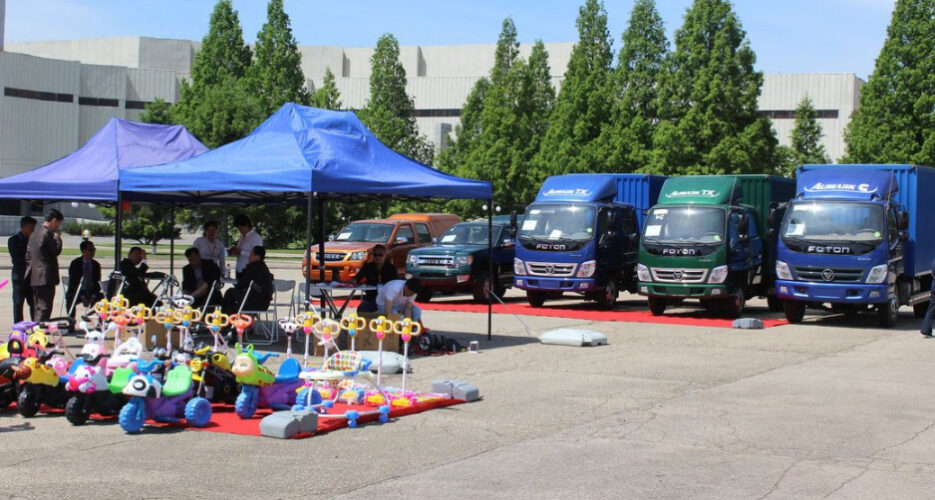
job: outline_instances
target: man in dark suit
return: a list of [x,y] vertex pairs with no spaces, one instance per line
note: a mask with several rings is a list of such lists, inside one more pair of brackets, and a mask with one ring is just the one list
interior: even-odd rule
[[143,304],[147,306],[152,306],[156,300],[156,296],[149,290],[146,280],[146,274],[148,270],[148,265],[145,261],[145,251],[140,247],[132,247],[128,253],[128,257],[122,260],[119,266],[119,271],[123,276],[125,281],[122,294],[129,302],[132,305]]
[[242,310],[249,311],[265,311],[271,302],[273,293],[273,276],[265,262],[265,248],[261,246],[255,246],[250,253],[248,263],[239,277],[235,287],[227,291],[224,296],[223,309],[225,314],[237,313],[251,283],[254,285]]
[[182,271],[183,275],[182,288],[184,293],[191,296],[195,299],[194,306],[199,307],[203,306],[211,294],[211,305],[220,304],[221,298],[219,292],[211,293],[212,287],[216,287],[219,283],[220,277],[220,270],[217,264],[212,260],[202,259],[198,248],[192,247],[185,250],[185,255],[188,260],[189,264],[183,267]]
[[13,324],[24,321],[23,310],[24,301],[28,304],[30,320],[34,317],[34,308],[33,295],[26,272],[27,265],[26,260],[28,241],[36,226],[37,222],[34,218],[27,216],[20,219],[20,231],[8,239],[8,249],[11,257],[12,265],[11,277],[13,305]]
[[70,263],[68,272],[69,278],[68,288],[66,292],[66,303],[69,308],[69,317],[74,319],[76,306],[72,309],[72,303],[77,299],[87,308],[104,297],[100,287],[101,275],[101,266],[94,258],[96,251],[94,244],[89,240],[85,240],[80,244],[81,256],[76,258]]
[[29,282],[33,290],[35,313],[34,320],[39,321],[48,321],[51,316],[55,293],[55,289],[60,282],[58,258],[62,250],[62,243],[60,229],[64,219],[63,214],[56,209],[51,209],[45,217],[43,225],[38,227],[30,236],[27,247],[26,259],[29,277]]

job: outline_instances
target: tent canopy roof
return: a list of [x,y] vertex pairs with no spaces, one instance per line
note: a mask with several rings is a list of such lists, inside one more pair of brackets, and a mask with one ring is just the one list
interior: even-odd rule
[[0,198],[11,198],[37,200],[63,200],[116,201],[118,193],[118,177],[122,169],[186,159],[209,150],[181,125],[147,124],[113,118],[80,148],[67,156],[43,166],[0,180]]
[[246,137],[196,157],[164,164],[130,169],[121,173],[120,188],[127,200],[208,203],[305,200],[310,192],[321,198],[372,198],[381,197],[490,199],[493,193],[489,183],[455,177],[401,155],[384,145],[364,126],[353,112],[325,110],[287,103]]

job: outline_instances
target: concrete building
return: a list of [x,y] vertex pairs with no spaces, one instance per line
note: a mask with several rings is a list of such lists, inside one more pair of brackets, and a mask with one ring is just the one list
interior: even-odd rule
[[[112,117],[137,119],[145,104],[159,98],[175,103],[179,96],[179,82],[187,77],[200,42],[142,37],[121,37],[102,39],[40,42],[7,43],[0,57],[0,177],[21,172],[73,152]],[[476,80],[488,74],[493,64],[495,44],[474,45],[401,47],[401,60],[408,77],[408,89],[415,102],[416,118],[421,131],[440,148],[459,120],[460,109]],[[794,108],[808,94],[815,103],[825,133],[824,144],[832,160],[844,153],[843,132],[851,114],[856,107],[862,82],[853,74],[767,74],[759,106],[772,120],[781,142],[788,145],[794,120]],[[317,47],[301,46],[302,68],[310,88],[319,86],[328,67],[336,76],[344,107],[354,109],[363,107],[368,97],[371,48]],[[554,84],[560,85],[573,43],[546,43]],[[532,46],[524,44],[520,54],[527,58]]]

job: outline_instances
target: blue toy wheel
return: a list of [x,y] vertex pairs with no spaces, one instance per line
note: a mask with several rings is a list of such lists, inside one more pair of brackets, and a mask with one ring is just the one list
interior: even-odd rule
[[296,400],[296,406],[307,408],[321,404],[322,398],[319,392],[315,389],[307,387],[301,390],[297,395]]
[[120,411],[118,421],[121,428],[128,433],[135,433],[141,430],[145,422],[145,412],[142,400],[133,397]]
[[357,420],[359,417],[359,412],[355,410],[350,410],[345,413],[345,417],[347,418],[348,422],[348,426],[352,428],[357,428]]
[[186,403],[184,414],[186,420],[188,424],[194,427],[205,427],[210,421],[212,413],[211,403],[207,399],[200,397],[196,397]]
[[379,413],[380,411],[379,419],[380,423],[387,423],[389,419],[390,408],[387,404],[379,407]]
[[257,401],[246,392],[242,392],[238,396],[235,403],[235,411],[238,416],[243,419],[248,419],[253,417],[257,409]]

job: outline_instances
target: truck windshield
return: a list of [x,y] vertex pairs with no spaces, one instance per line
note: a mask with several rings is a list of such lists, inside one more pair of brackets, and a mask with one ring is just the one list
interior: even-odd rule
[[653,208],[647,217],[642,237],[644,242],[657,243],[691,243],[718,244],[724,241],[725,221],[725,212],[722,208],[701,207],[671,207],[663,208]]
[[334,240],[344,242],[373,242],[384,243],[388,241],[393,231],[394,226],[390,224],[372,223],[352,223],[341,230]]
[[[438,241],[439,244],[448,245],[480,245],[487,246],[488,242],[488,228],[487,224],[459,224],[450,228],[442,235]],[[493,226],[494,241],[499,241],[500,226]]]
[[784,239],[799,239],[811,241],[825,241],[871,243],[881,241],[885,228],[882,205],[866,203],[844,202],[818,202],[796,202],[787,210],[781,230],[781,234]]
[[531,205],[525,215],[518,236],[522,238],[548,240],[569,240],[584,241],[592,239],[594,235],[595,209],[590,206],[573,204],[565,205]]

